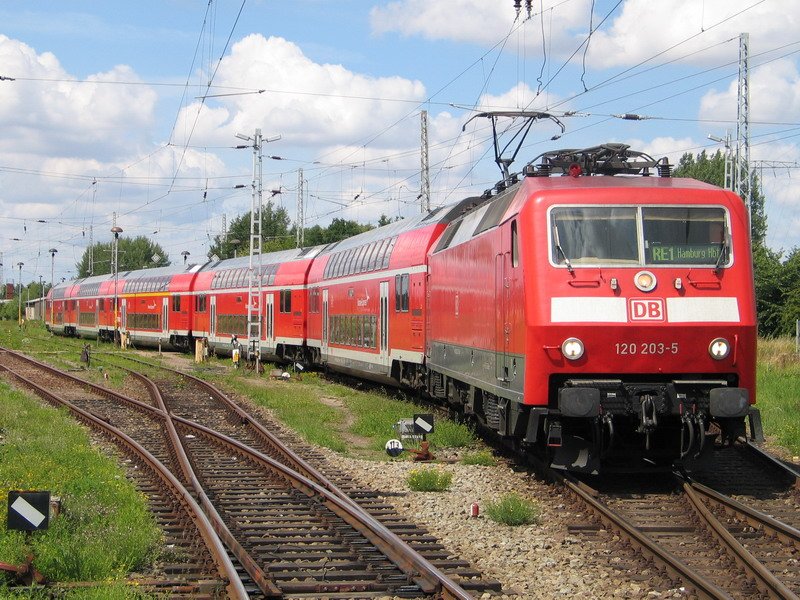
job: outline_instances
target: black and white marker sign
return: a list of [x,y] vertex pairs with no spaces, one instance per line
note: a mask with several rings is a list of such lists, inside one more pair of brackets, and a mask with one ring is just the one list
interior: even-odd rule
[[9,491],[8,498],[8,511],[7,530],[31,531],[47,529],[49,524],[50,502],[50,491]]
[[396,439],[391,439],[386,442],[385,449],[388,455],[394,458],[398,456],[402,453],[404,449],[401,441]]
[[414,433],[423,435],[433,433],[434,429],[434,418],[432,414],[415,414],[413,417]]

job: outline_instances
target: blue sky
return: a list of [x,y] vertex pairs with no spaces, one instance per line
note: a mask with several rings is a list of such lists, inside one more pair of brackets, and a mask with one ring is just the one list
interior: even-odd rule
[[[550,122],[535,125],[518,157],[517,169],[543,151],[615,141],[675,161],[685,152],[716,151],[720,146],[706,136],[735,134],[738,35],[750,33],[752,159],[781,164],[762,171],[767,199],[769,245],[786,250],[800,244],[797,137],[800,126],[800,24],[791,0],[677,0],[661,3],[639,0],[536,0],[517,17],[513,0],[377,0],[211,1],[165,0],[157,2],[9,1],[0,5],[0,75],[14,80],[0,81],[0,238],[5,281],[18,279],[17,262],[24,262],[22,280],[50,279],[50,248],[56,246],[55,277],[71,277],[92,235],[95,241],[109,241],[113,211],[126,235],[145,235],[162,245],[175,263],[185,249],[193,260],[202,260],[224,224],[250,208],[250,186],[252,153],[234,149],[238,133],[282,137],[264,146],[264,154],[282,158],[264,160],[264,186],[294,219],[299,168],[304,172],[306,225],[327,224],[334,216],[375,223],[381,214],[404,217],[418,212],[420,111],[428,110],[432,205],[447,204],[492,186],[499,177],[485,121],[466,122],[479,110],[525,108],[577,114],[562,118],[567,132],[554,142],[558,129]],[[637,122],[613,117],[626,112],[649,117]]]

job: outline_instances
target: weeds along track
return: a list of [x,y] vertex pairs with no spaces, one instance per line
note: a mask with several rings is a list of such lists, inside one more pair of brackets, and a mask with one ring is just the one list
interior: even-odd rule
[[[800,593],[800,532],[794,527],[799,519],[796,477],[773,461],[747,447],[731,452],[720,452],[720,460],[726,461],[727,467],[706,475],[707,486],[677,474],[644,480],[640,477],[607,477],[590,485],[571,478],[563,480],[567,488],[605,524],[615,530],[633,546],[699,597],[744,599],[757,598],[797,598]],[[738,493],[734,500],[714,488],[715,484]]]
[[[274,439],[261,440],[248,414],[217,406],[218,398],[198,381],[174,375],[159,384],[148,382],[150,405],[97,387],[29,359],[3,351],[0,364],[60,392],[97,421],[114,424],[144,446],[152,448],[187,487],[198,504],[202,506],[214,530],[247,575],[239,586],[253,588],[262,597],[311,597],[346,598],[375,596],[469,598],[470,594],[324,478],[314,482],[314,470]],[[500,585],[480,580],[475,573],[458,564],[466,581],[483,591]],[[417,532],[418,544],[436,543]],[[292,461],[306,473],[301,474],[284,463]],[[266,454],[281,455],[281,462]],[[182,415],[204,420],[202,424]]]
[[[162,557],[166,562],[160,568],[161,574],[132,581],[139,589],[178,598],[218,598],[222,593],[231,598],[247,598],[247,593],[225,549],[214,532],[211,524],[194,499],[166,465],[174,464],[163,428],[155,421],[145,418],[141,411],[129,408],[127,415],[120,411],[114,395],[70,377],[64,377],[45,366],[0,349],[0,370],[18,384],[30,390],[54,405],[67,407],[75,417],[115,445],[124,458],[127,475],[147,498],[150,509],[163,532],[165,548],[170,548],[169,554]],[[124,426],[129,420],[134,422],[128,435],[114,423]]]

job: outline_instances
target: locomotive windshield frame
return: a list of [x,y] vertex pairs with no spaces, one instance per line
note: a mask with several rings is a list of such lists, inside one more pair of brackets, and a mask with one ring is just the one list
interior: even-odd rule
[[734,257],[730,234],[730,213],[723,205],[652,204],[613,204],[560,204],[549,207],[547,212],[549,260],[552,267],[570,269],[577,267],[694,267],[727,268],[733,265]]

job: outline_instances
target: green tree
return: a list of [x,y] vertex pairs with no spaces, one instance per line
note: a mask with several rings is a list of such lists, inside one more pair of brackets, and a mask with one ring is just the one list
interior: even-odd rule
[[369,224],[359,224],[357,221],[335,218],[328,227],[322,227],[318,225],[305,229],[304,234],[304,244],[307,246],[312,246],[333,243],[359,234],[374,229],[374,226]]
[[796,330],[796,322],[800,317],[800,248],[794,247],[781,267],[780,288],[782,295],[782,304],[780,312],[780,322],[776,333],[782,335],[794,335]]
[[753,247],[753,262],[755,277],[756,310],[758,317],[758,335],[770,337],[777,334],[780,328],[783,310],[784,297],[781,288],[782,273],[781,254],[770,249],[760,244]]
[[[295,246],[295,236],[289,231],[290,219],[285,207],[275,207],[272,202],[267,202],[262,211],[261,225],[262,245],[262,251],[272,251],[291,248]],[[214,241],[209,251],[209,256],[215,255],[222,259],[233,258],[235,253],[240,255],[249,253],[250,241],[251,215],[247,212],[235,218],[230,224],[225,234],[215,236]]]
[[[118,241],[118,249],[119,271],[124,271],[156,267],[167,266],[171,264],[167,254],[160,245],[143,236],[132,238],[120,237]],[[113,247],[113,241],[95,244],[86,250],[76,268],[79,278],[110,273],[112,268],[111,262]],[[90,250],[93,250],[93,274],[89,271]]]

